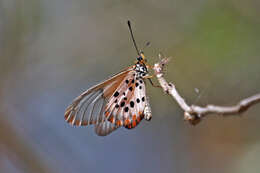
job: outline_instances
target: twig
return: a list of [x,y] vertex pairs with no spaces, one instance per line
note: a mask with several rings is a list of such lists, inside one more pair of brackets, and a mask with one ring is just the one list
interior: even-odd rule
[[155,64],[153,68],[155,74],[161,86],[165,92],[173,97],[184,112],[184,120],[188,121],[192,124],[195,125],[200,122],[201,119],[207,115],[213,114],[222,115],[237,115],[243,112],[244,112],[250,107],[255,104],[260,103],[260,93],[247,98],[240,101],[240,102],[233,106],[226,106],[208,105],[204,107],[193,105],[189,106],[185,101],[184,98],[181,97],[173,83],[169,83],[164,79],[163,75],[164,75],[163,71],[166,64],[168,63],[169,59],[167,58],[162,58],[164,59],[160,59],[160,62]]

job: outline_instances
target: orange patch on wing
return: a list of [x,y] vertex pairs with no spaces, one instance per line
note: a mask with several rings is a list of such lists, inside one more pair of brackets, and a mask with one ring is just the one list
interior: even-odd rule
[[133,115],[132,118],[133,121],[136,121],[136,115]]
[[88,125],[87,124],[87,121],[82,121],[81,125],[84,126]]
[[120,120],[117,120],[116,123],[117,126],[121,126],[122,124]]
[[77,120],[73,123],[77,126],[81,126],[80,125],[81,122],[78,120]]
[[133,128],[136,127],[136,121],[133,120],[132,123]]
[[66,112],[64,117],[67,122],[68,116],[69,118],[70,111]]
[[108,117],[110,113],[109,111],[106,111],[105,114],[106,117]]
[[128,119],[127,118],[124,122],[124,123],[126,127],[129,123],[130,125],[130,120]]
[[114,118],[115,117],[111,116],[108,118],[108,122],[109,120],[112,124],[114,122]]
[[68,123],[72,124],[73,120],[74,120],[75,114],[71,115],[67,121]]
[[64,117],[66,121],[68,121],[70,117],[70,113],[71,115],[74,111],[70,105],[66,110],[65,115]]
[[138,116],[136,121],[137,121],[138,124],[141,120],[140,116]]
[[143,112],[139,111],[138,115],[142,118],[144,117],[144,116]]
[[104,83],[103,85],[106,85],[107,83],[114,82],[109,88],[110,89],[105,90],[104,93],[104,97],[111,97],[115,90],[117,89],[121,82],[129,72],[127,71],[125,71],[125,72],[113,79]]

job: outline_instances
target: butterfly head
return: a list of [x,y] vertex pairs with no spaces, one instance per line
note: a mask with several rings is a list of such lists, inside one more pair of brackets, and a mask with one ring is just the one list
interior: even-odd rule
[[140,52],[139,56],[137,58],[137,63],[142,64],[144,64],[144,66],[147,61],[147,59],[145,57],[143,52]]

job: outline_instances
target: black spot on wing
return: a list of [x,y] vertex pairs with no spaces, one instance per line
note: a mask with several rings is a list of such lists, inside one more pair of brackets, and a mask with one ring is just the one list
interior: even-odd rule
[[116,97],[120,94],[119,93],[117,90],[114,94],[114,97]]
[[122,108],[125,104],[124,100],[123,103],[122,101],[120,105]]
[[132,107],[134,107],[134,102],[132,101],[130,101],[130,107],[134,108]]
[[125,107],[124,110],[126,112],[128,112],[129,108],[127,107]]

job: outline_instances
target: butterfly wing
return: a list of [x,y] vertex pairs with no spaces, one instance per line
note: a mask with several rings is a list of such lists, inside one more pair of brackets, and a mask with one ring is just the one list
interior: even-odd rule
[[65,112],[65,120],[69,123],[73,125],[81,126],[93,124],[101,123],[105,121],[104,108],[105,105],[118,86],[128,73],[132,71],[132,70],[133,69],[129,68],[117,74],[95,86],[89,89],[84,92],[73,101],[71,105],[68,106]]
[[110,98],[107,105],[105,109],[105,117],[106,115],[108,121],[119,126],[123,125],[125,127],[129,129],[136,127],[144,117],[144,111],[146,104],[146,98],[145,83],[143,79],[141,78],[135,78],[136,74],[137,73],[133,73],[133,75],[127,75],[127,76],[124,82],[121,87],[120,87],[114,92],[119,93]]
[[105,136],[109,134],[115,130],[119,127],[121,127],[116,125],[116,124],[109,122],[111,121],[106,121],[102,123],[95,124],[95,133],[100,136]]

